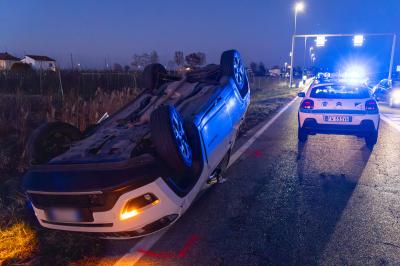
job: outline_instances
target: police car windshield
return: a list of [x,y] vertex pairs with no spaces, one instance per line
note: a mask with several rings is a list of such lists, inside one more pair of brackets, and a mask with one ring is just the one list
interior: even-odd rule
[[312,98],[338,99],[354,99],[369,98],[370,96],[368,88],[362,85],[357,86],[347,85],[326,85],[324,86],[319,86],[312,89],[310,96]]

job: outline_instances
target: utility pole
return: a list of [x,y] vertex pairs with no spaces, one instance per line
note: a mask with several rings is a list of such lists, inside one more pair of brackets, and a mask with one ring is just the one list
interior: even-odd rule
[[59,86],[62,99],[64,95],[63,89],[61,75],[61,70],[59,66],[57,69],[58,70],[59,84]]
[[74,67],[73,56],[71,52],[70,56],[71,66],[71,70],[74,70]]

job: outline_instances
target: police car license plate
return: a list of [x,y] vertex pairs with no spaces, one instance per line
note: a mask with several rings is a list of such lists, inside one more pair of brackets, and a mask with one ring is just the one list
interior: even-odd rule
[[327,122],[337,122],[339,123],[352,122],[352,117],[350,116],[332,116],[328,115],[330,116],[324,116],[324,121]]

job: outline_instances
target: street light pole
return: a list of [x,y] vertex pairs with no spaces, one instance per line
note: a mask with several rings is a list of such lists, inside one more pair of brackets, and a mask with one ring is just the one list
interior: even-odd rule
[[291,53],[290,52],[291,57],[290,66],[290,74],[289,85],[290,89],[292,87],[293,79],[293,71],[294,55],[294,51],[295,39],[295,35],[293,35],[292,38]]
[[389,69],[388,80],[391,80],[392,79],[392,75],[393,65],[394,57],[396,42],[396,34],[393,34],[392,46],[391,53],[390,64]]
[[304,47],[303,62],[303,76],[304,74],[304,70],[305,70],[307,66],[306,62],[306,58],[307,44],[307,38],[305,38],[304,41]]
[[293,75],[294,53],[295,41],[295,37],[297,30],[297,13],[303,11],[304,7],[304,3],[303,2],[299,2],[295,5],[294,24],[294,32],[292,36],[292,40],[291,51],[290,56],[291,54],[290,72],[289,87],[292,87],[293,81]]

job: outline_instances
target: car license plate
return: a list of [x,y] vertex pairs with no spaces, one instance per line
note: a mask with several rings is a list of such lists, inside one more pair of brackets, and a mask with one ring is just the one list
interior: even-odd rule
[[350,116],[324,116],[324,121],[327,122],[336,122],[340,123],[347,122],[352,122],[352,117]]
[[46,215],[48,220],[58,222],[81,222],[83,218],[81,213],[77,210],[76,209],[64,208],[51,208],[46,211]]

